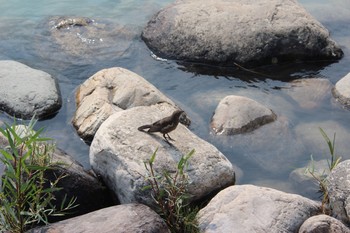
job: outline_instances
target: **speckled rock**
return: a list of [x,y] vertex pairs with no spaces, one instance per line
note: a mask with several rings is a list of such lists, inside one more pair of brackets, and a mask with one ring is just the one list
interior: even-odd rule
[[340,220],[345,223],[350,224],[350,160],[345,160],[340,163],[335,167],[327,178],[328,184],[328,193],[330,202],[330,206],[332,214],[332,216]]
[[235,62],[241,64],[274,63],[284,60],[340,59],[344,54],[339,46],[331,39],[328,30],[314,18],[295,0],[261,0],[257,1],[245,0],[179,0],[157,12],[142,31],[142,38],[153,52],[159,56],[179,60],[192,61],[217,64],[234,65]]

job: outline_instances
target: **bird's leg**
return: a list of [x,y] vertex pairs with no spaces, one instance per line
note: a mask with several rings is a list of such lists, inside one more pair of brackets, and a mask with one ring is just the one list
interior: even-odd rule
[[175,140],[171,138],[169,134],[166,134],[170,140],[175,141]]
[[163,134],[164,139],[168,142],[169,142],[168,139],[174,141],[176,141],[170,137],[169,134]]

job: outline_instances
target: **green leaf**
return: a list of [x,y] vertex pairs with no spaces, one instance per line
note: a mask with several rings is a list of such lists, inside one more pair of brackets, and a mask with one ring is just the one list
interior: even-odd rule
[[149,162],[151,166],[154,162],[156,155],[156,154],[158,150],[158,146],[155,151],[153,153],[149,161]]

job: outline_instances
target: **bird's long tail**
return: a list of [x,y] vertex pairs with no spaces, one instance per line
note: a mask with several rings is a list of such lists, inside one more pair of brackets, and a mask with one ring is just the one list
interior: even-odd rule
[[151,128],[151,125],[144,125],[142,126],[141,126],[137,129],[140,131],[144,131],[144,129],[148,129]]

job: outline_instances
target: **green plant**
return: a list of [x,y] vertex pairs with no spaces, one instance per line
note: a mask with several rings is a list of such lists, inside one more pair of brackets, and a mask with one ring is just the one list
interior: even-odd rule
[[33,128],[36,122],[33,117],[28,126],[19,126],[14,123],[12,126],[5,124],[5,129],[0,128],[0,132],[6,138],[8,145],[4,148],[0,149],[1,154],[0,159],[5,166],[5,171],[1,178],[0,201],[0,232],[6,232],[21,233],[36,224],[48,224],[48,216],[63,215],[68,210],[75,207],[74,202],[74,198],[68,201],[65,198],[60,206],[54,206],[50,203],[55,197],[54,193],[60,189],[57,184],[64,176],[57,177],[54,181],[45,179],[45,172],[54,167],[50,160],[55,147],[49,138],[39,137],[44,129],[40,129],[36,133]]
[[168,171],[164,171],[160,174],[156,174],[154,167],[155,158],[158,149],[157,148],[148,161],[144,163],[146,169],[148,174],[144,176],[149,185],[143,188],[146,190],[151,190],[153,199],[158,209],[158,213],[165,221],[172,233],[187,232],[199,232],[196,220],[196,215],[198,211],[198,208],[192,207],[189,202],[190,196],[188,193],[187,188],[189,181],[188,175],[185,171],[188,165],[188,162],[192,155],[194,154],[195,150],[190,151],[187,155],[182,156],[179,162],[178,161],[176,172],[172,175]]
[[[322,173],[317,173],[314,164],[313,156],[311,154],[311,162],[309,167],[307,167],[307,170],[311,176],[315,179],[319,186],[319,191],[322,195],[321,208],[323,214],[329,214],[329,198],[328,191],[327,176],[324,170]],[[342,157],[338,157],[335,153],[335,143],[336,135],[334,132],[333,140],[331,140],[322,128],[319,128],[320,131],[322,136],[326,142],[327,143],[330,154],[330,160],[327,159],[328,166],[329,172],[333,170],[339,163]]]

